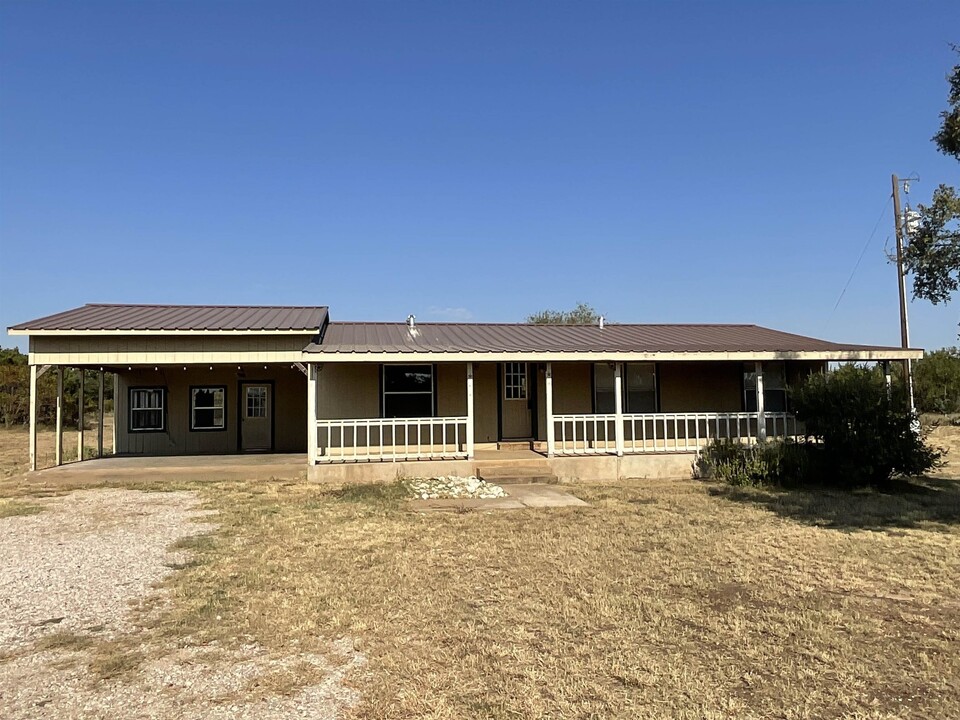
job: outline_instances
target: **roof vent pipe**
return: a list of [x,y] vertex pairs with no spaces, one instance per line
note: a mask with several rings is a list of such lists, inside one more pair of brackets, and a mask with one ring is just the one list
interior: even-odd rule
[[603,330],[605,319],[603,315],[599,316],[599,329]]
[[407,318],[407,323],[410,330],[412,331],[416,329],[415,322],[415,315],[411,314]]

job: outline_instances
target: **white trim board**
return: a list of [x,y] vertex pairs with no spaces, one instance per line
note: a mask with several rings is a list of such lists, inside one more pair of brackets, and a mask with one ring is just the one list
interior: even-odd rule
[[890,348],[865,350],[696,352],[555,352],[551,353],[535,352],[439,352],[347,353],[325,352],[304,352],[301,360],[306,363],[401,363],[450,362],[503,362],[516,361],[539,362],[608,362],[725,361],[804,360],[813,361],[871,361],[917,359],[923,358],[923,350]]

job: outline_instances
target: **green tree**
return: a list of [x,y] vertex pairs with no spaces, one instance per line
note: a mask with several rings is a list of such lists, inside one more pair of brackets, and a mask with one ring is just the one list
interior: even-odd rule
[[545,325],[596,325],[599,321],[600,315],[593,307],[585,303],[578,303],[575,308],[569,311],[545,310],[529,315],[526,319],[526,323]]
[[23,419],[28,417],[29,409],[29,375],[28,358],[17,349],[0,349],[0,422],[7,427],[23,422]]
[[[960,197],[952,186],[940,184],[933,194],[930,205],[919,205],[919,225],[905,250],[906,269],[913,274],[913,292],[915,297],[935,303],[947,302],[960,285]],[[942,124],[933,141],[941,152],[960,161],[960,64],[954,66],[949,76],[948,108],[941,113]],[[954,45],[954,50],[960,55],[960,47]]]
[[[29,423],[30,376],[28,355],[22,354],[17,348],[5,349],[0,347],[0,423],[7,427]],[[52,369],[38,379],[37,420],[40,425],[54,424],[56,416],[56,371]],[[66,369],[64,373],[64,418],[67,423],[74,421],[78,414],[79,378],[76,370]],[[89,421],[98,404],[98,384],[94,372],[87,371],[83,392],[84,407]],[[105,376],[105,412],[111,412],[113,404],[113,375],[109,371]]]
[[893,477],[919,475],[934,467],[940,459],[940,453],[927,445],[924,438],[914,430],[914,414],[905,409],[905,404],[888,396],[883,378],[875,369],[851,365],[830,373],[815,373],[807,377],[792,397],[797,418],[804,422],[807,434],[817,439],[818,443],[809,447],[817,456],[817,466],[821,468],[820,481],[827,484],[852,487],[868,485],[881,487],[888,484]]
[[944,348],[933,352],[925,353],[924,357],[915,363],[913,371],[916,401],[919,412],[948,414],[960,412],[960,348]]

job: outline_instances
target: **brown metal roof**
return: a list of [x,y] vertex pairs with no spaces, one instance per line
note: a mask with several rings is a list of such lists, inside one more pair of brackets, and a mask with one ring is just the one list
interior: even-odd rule
[[639,353],[754,352],[828,352],[892,350],[897,348],[841,344],[778,331],[754,325],[676,324],[608,324],[602,329],[597,326],[513,324],[418,323],[413,334],[405,323],[367,323],[335,322],[328,325],[321,344],[310,344],[305,351],[312,353],[579,353],[584,352]]
[[323,326],[329,316],[325,306],[274,306],[196,305],[88,304],[81,307],[19,324],[9,328],[15,331],[133,331],[290,331],[301,330],[315,332]]

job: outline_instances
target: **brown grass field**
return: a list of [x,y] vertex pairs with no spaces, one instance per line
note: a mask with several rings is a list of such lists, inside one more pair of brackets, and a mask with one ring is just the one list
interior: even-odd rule
[[[143,632],[111,643],[72,637],[89,652],[91,672],[135,673],[145,647],[258,642],[280,654],[301,652],[346,637],[367,657],[367,664],[347,680],[362,693],[357,718],[960,718],[960,471],[949,466],[905,486],[898,494],[741,490],[695,481],[640,481],[607,486],[571,486],[591,507],[542,510],[418,514],[410,511],[394,486],[326,487],[294,479],[219,483],[144,481],[125,485],[156,490],[193,489],[220,513],[218,533],[191,541],[197,558],[167,581],[168,596]],[[70,491],[69,483],[37,482],[13,473],[17,433],[0,433],[3,460],[12,470],[0,485],[5,504],[33,512],[39,497]],[[933,440],[960,453],[960,427],[936,429]],[[274,691],[284,692],[317,679],[287,680]]]
[[[29,470],[29,435],[25,426],[11,429],[0,428],[0,478],[22,474]],[[42,428],[38,431],[37,448],[37,467],[41,469],[54,466],[56,437],[53,429]],[[65,429],[63,435],[63,456],[65,463],[77,460],[78,442],[78,433],[75,422],[71,427]],[[95,420],[84,428],[84,452],[89,457],[96,453],[97,446],[97,426]],[[113,418],[108,414],[104,418],[104,453],[108,455],[112,453]]]

